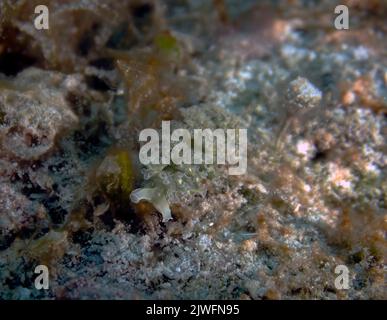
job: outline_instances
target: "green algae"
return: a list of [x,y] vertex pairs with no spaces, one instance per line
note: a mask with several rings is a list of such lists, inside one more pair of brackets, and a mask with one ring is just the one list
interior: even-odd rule
[[179,45],[177,39],[169,32],[163,32],[155,37],[154,41],[156,48],[163,52],[167,54],[179,53]]

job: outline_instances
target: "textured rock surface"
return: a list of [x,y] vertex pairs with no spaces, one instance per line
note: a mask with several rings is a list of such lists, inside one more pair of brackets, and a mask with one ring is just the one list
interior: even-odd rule
[[[275,5],[270,1],[139,1],[45,1],[50,8],[52,28],[49,32],[35,30],[32,24],[34,1],[4,1],[0,5],[0,299],[116,298],[154,299],[385,299],[386,219],[387,184],[386,173],[387,56],[385,15],[387,8],[385,1],[341,1],[350,7],[351,30],[337,31],[332,24],[337,1],[280,1]],[[228,176],[225,167],[143,167],[138,160],[138,132],[144,128],[160,129],[161,120],[170,120],[173,128],[248,128],[248,173],[241,176]],[[131,189],[155,187],[165,197],[173,219],[163,223],[161,214],[148,201],[130,202]],[[50,289],[42,292],[34,288],[34,267],[39,264],[48,265],[50,272]],[[342,264],[349,268],[350,286],[347,291],[335,288],[335,267]]]
[[9,88],[3,88],[0,97],[0,101],[2,116],[2,124],[0,130],[2,152],[12,157],[24,160],[37,160],[55,147],[55,140],[66,130],[74,128],[77,123],[78,119],[66,102],[65,97],[66,88],[58,86],[63,80],[64,76],[59,74],[46,72],[36,69],[30,69],[21,73],[9,83]]

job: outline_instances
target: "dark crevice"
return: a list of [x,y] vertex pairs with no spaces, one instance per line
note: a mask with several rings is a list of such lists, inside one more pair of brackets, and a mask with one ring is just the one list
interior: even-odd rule
[[0,72],[8,76],[14,76],[25,69],[32,66],[36,64],[37,59],[31,56],[16,52],[6,52],[0,56]]
[[84,247],[88,245],[90,240],[92,239],[92,237],[94,230],[95,229],[91,228],[87,230],[81,230],[77,231],[72,234],[72,240],[75,244],[79,244],[82,247]]
[[99,25],[98,24],[94,24],[91,29],[83,35],[83,36],[80,40],[77,46],[77,54],[84,57],[88,55],[95,45],[95,41],[94,38],[99,29]]
[[104,80],[95,76],[87,76],[86,78],[86,82],[89,88],[93,89],[93,90],[105,92],[111,90],[111,86]]
[[11,234],[1,235],[0,236],[0,251],[5,250],[10,247],[14,240],[15,240],[16,236],[14,233],[9,233]]
[[143,3],[141,4],[135,5],[131,7],[131,12],[133,19],[135,27],[141,32],[145,33],[152,25],[152,17],[154,9],[153,5],[149,3]]
[[114,65],[114,60],[110,58],[101,58],[93,60],[90,63],[90,65],[95,67],[99,69],[108,70],[113,70],[115,66]]

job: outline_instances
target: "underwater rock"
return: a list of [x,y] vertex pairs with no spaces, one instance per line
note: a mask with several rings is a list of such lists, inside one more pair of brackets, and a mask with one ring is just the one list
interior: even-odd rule
[[10,236],[17,233],[24,228],[30,228],[34,229],[37,224],[36,218],[45,218],[45,213],[44,209],[31,201],[26,197],[15,190],[10,186],[4,183],[0,183],[0,242],[2,243],[5,237]]
[[[386,299],[385,281],[387,180],[386,131],[387,90],[385,1],[342,0],[350,9],[350,30],[336,30],[332,22],[336,0],[316,1],[199,0],[167,1],[146,0],[102,1],[46,0],[50,13],[50,30],[36,30],[33,23],[35,0],[2,0],[0,8],[0,299],[121,299]],[[145,128],[160,130],[162,121],[170,121],[171,129],[186,129],[192,134],[194,129],[247,129],[248,140],[247,174],[228,176],[228,167],[220,165],[140,165],[139,132]],[[35,290],[33,286],[33,268],[37,262],[46,264],[52,270],[49,290]],[[335,286],[335,267],[346,265],[349,272],[349,288],[343,291]]]
[[40,158],[53,149],[57,140],[67,131],[74,129],[77,124],[78,119],[68,105],[65,99],[65,93],[61,84],[65,80],[65,76],[58,73],[53,73],[32,68],[24,71],[18,75],[15,79],[9,80],[3,80],[3,87],[0,93],[0,107],[2,114],[2,122],[0,125],[0,143],[2,151],[2,155],[21,160],[35,160]]
[[320,90],[319,90],[312,84],[306,79],[299,76],[298,78],[290,82],[286,97],[289,108],[295,109],[299,108],[301,109],[312,108],[316,107],[320,103],[322,98],[322,94]]

